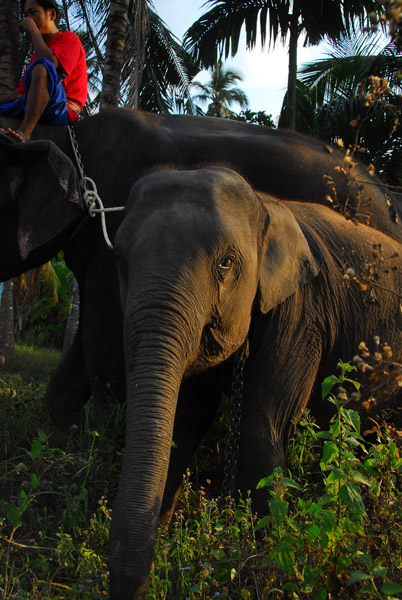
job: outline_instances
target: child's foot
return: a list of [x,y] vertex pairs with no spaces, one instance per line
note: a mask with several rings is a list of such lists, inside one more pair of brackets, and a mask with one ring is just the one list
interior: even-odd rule
[[2,137],[4,140],[3,136],[6,136],[11,141],[15,142],[22,143],[26,142],[30,140],[30,136],[18,130],[14,130],[10,128],[6,130],[2,128],[0,128],[0,133],[3,134]]

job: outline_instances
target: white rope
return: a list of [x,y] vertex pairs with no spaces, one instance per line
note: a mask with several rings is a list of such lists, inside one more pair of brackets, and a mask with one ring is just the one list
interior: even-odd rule
[[71,143],[80,174],[81,177],[80,184],[83,190],[83,201],[90,217],[95,217],[97,213],[101,215],[101,219],[102,229],[105,241],[108,247],[113,251],[113,246],[108,236],[105,215],[106,212],[115,212],[122,211],[126,208],[123,206],[105,208],[97,190],[95,182],[90,178],[85,176],[83,166],[82,160],[79,154],[77,141],[70,125],[68,128]]

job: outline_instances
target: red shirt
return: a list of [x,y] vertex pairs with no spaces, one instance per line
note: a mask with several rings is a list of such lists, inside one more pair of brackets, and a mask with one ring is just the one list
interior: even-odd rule
[[[70,122],[75,122],[78,118],[78,114],[68,105],[71,101],[80,111],[85,104],[87,97],[87,78],[86,59],[85,52],[77,35],[69,30],[63,32],[59,32],[46,41],[46,45],[51,49],[59,62],[58,74],[65,75],[63,83],[67,98],[67,106]],[[20,80],[20,86],[17,91],[20,95],[25,95],[24,79],[25,72]],[[36,59],[35,53],[33,53],[29,65]]]

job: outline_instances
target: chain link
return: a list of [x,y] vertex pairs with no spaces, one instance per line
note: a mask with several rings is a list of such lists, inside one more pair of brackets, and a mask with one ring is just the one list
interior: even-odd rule
[[233,369],[230,406],[229,427],[229,432],[224,471],[224,477],[222,485],[222,496],[231,496],[234,491],[236,477],[237,473],[240,443],[240,428],[242,407],[243,395],[243,375],[244,367],[248,354],[248,341],[247,339],[237,353]]
[[68,125],[68,129],[72,146],[81,178],[82,179],[86,179],[84,166],[81,154],[80,154],[78,142],[76,136],[74,127],[72,125]]

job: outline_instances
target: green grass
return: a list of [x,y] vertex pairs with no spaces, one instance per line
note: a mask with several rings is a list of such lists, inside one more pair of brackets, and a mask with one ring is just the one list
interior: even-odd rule
[[[402,598],[402,481],[401,434],[388,425],[378,429],[375,444],[368,446],[360,439],[358,415],[345,407],[336,395],[331,397],[337,412],[327,432],[319,431],[306,413],[290,445],[287,472],[277,470],[260,483],[269,490],[268,514],[258,519],[252,512],[248,497],[236,502],[216,499],[219,475],[217,468],[211,470],[212,455],[222,463],[224,418],[215,426],[213,434],[199,452],[192,468],[195,472],[184,479],[183,491],[170,529],[159,534],[148,598],[169,600],[222,598],[237,599],[264,599],[296,598],[318,600],[341,598]],[[16,362],[0,372],[0,599],[5,600],[93,600],[107,596],[108,571],[107,567],[110,509],[116,490],[122,454],[123,414],[114,413],[106,431],[100,435],[88,428],[84,435],[61,436],[50,423],[43,406],[46,378],[59,357],[51,350],[19,347]],[[336,382],[351,377],[344,365]],[[212,473],[212,482],[205,480],[205,473]],[[329,391],[335,380],[330,379]]]
[[61,354],[59,350],[52,348],[39,347],[31,344],[25,344],[16,344],[16,355],[15,359],[6,362],[4,366],[0,368],[0,377],[4,374],[10,375],[15,374],[19,374],[25,380],[32,380],[45,382],[55,369],[60,359]]

